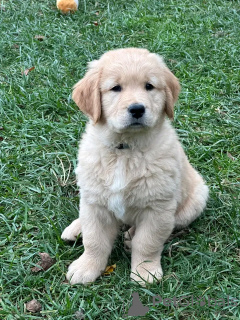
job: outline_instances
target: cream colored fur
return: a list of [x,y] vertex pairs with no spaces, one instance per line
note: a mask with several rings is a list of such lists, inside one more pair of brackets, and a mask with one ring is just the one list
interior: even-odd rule
[[[85,252],[69,266],[67,278],[72,284],[94,282],[104,270],[120,227],[123,223],[131,226],[130,235],[126,234],[127,247],[132,250],[131,271],[131,278],[143,285],[161,278],[163,274],[160,261],[164,243],[175,228],[185,227],[198,217],[204,208],[208,197],[208,189],[200,175],[190,164],[167,117],[173,118],[173,108],[179,93],[180,87],[177,79],[166,66],[161,57],[144,49],[129,48],[110,51],[102,56],[100,60],[91,62],[86,76],[74,86],[73,99],[79,107],[90,119],[80,143],[76,173],[81,194],[80,215],[62,234],[63,240],[74,240],[81,231]],[[145,112],[141,119],[134,120],[128,109],[134,102],[145,106]],[[152,90],[146,90],[146,82],[153,86]],[[126,149],[118,149],[120,144],[128,145]],[[122,86],[120,91],[111,89],[118,85]],[[141,124],[134,125],[135,120]]]

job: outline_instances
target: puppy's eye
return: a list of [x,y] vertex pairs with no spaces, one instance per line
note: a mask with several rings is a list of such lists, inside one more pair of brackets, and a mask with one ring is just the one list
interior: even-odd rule
[[118,85],[114,86],[112,89],[111,87],[111,91],[117,92],[121,92],[122,89],[120,85]]
[[145,87],[147,91],[150,91],[154,89],[154,86],[152,84],[148,83],[146,83]]

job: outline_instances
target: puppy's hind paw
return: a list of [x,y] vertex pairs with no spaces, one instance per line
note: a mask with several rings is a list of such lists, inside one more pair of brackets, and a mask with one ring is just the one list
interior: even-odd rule
[[76,240],[78,236],[81,232],[81,230],[80,219],[76,219],[67,227],[66,227],[62,233],[61,238],[66,241],[76,241]]
[[131,252],[132,248],[132,238],[134,237],[135,231],[135,227],[131,227],[128,231],[124,232],[124,247],[125,251],[130,252]]

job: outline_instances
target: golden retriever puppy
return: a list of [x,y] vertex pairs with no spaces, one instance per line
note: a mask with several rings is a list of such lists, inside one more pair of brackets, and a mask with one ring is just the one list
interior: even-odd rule
[[81,195],[80,206],[80,216],[62,232],[62,240],[74,240],[82,232],[84,253],[69,266],[67,277],[71,284],[93,282],[104,271],[115,239],[122,224],[130,225],[131,249],[131,278],[143,285],[160,279],[163,274],[160,262],[164,243],[175,228],[185,227],[198,217],[204,208],[208,197],[208,189],[199,173],[190,165],[176,134],[168,119],[174,119],[174,104],[177,100],[180,90],[179,82],[166,66],[161,57],[144,49],[129,48],[115,50],[105,53],[99,60],[91,62],[85,77],[75,85],[72,97],[81,110],[90,118],[80,144],[76,173]]

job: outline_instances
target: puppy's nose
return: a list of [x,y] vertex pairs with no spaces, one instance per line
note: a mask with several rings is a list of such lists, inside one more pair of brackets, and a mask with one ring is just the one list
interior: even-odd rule
[[128,107],[128,111],[132,114],[132,117],[138,119],[142,117],[145,112],[145,108],[143,104],[140,104],[137,103],[133,104]]

